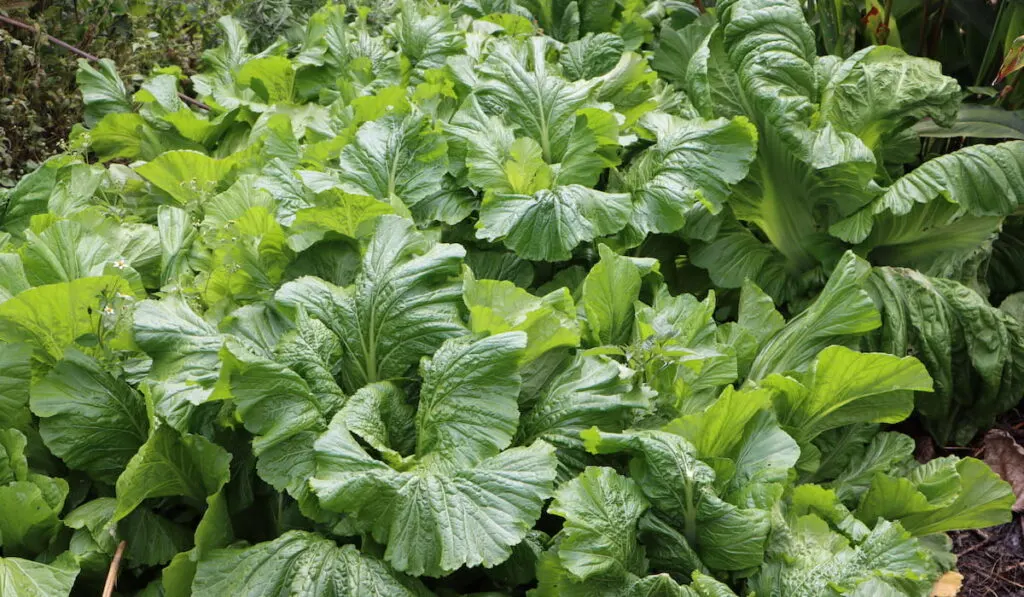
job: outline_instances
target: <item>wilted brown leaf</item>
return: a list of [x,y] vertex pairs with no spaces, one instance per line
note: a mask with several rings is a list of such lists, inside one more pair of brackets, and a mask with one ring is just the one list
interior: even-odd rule
[[998,474],[1012,486],[1014,494],[1017,498],[1013,508],[1015,512],[1024,511],[1024,447],[1018,444],[1012,435],[1006,431],[992,429],[986,435],[983,443],[985,454],[985,462]]
[[956,597],[960,590],[964,576],[957,572],[953,571],[946,573],[936,581],[928,597]]

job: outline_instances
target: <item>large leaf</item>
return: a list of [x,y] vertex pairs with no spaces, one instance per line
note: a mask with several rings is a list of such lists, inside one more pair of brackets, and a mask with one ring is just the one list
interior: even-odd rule
[[312,445],[346,398],[333,378],[334,361],[340,351],[338,339],[320,321],[311,319],[300,313],[296,328],[279,337],[271,355],[254,355],[237,343],[229,342],[226,347],[231,365],[226,367],[232,396],[239,416],[247,429],[254,434],[253,451],[257,458],[257,471],[263,479],[279,490],[286,490],[301,502],[308,493],[307,479],[314,473]]
[[32,388],[31,403],[33,413],[42,419],[39,426],[40,433],[48,448],[71,468],[85,471],[98,480],[112,484],[149,435],[149,422],[143,398],[122,379],[115,378],[105,371],[98,362],[77,352],[70,351],[43,380]]
[[442,576],[462,566],[493,566],[505,560],[539,515],[542,502],[550,493],[555,474],[554,449],[542,442],[501,451],[510,444],[518,417],[516,398],[520,387],[516,366],[526,341],[523,333],[507,333],[476,341],[450,340],[423,367],[424,382],[416,418],[416,459],[397,470],[371,457],[352,436],[346,424],[344,411],[334,418],[327,432],[316,442],[317,473],[310,483],[325,508],[350,514],[380,542],[387,545],[385,557],[396,569],[416,575]]
[[872,293],[881,312],[885,326],[868,341],[872,349],[898,354],[912,353],[925,364],[934,380],[935,395],[923,395],[918,398],[917,407],[929,431],[942,443],[951,438],[966,443],[979,429],[990,426],[996,415],[1015,405],[1024,384],[1024,333],[1019,322],[1006,313],[993,307],[975,291],[953,281],[928,277],[912,270],[900,268],[878,268],[870,279]]
[[180,297],[171,296],[159,301],[146,301],[139,304],[135,311],[134,325],[135,341],[154,361],[147,377],[155,382],[153,394],[157,412],[175,427],[181,430],[186,429],[195,406],[206,402],[211,396],[220,377],[221,362],[218,354],[224,342],[223,336],[209,323],[201,317]]
[[857,423],[894,423],[904,420],[913,411],[914,391],[931,391],[933,382],[923,364],[915,358],[876,353],[860,353],[841,346],[833,346],[821,351],[800,382],[778,375],[769,377],[762,381],[763,386],[776,390],[775,407],[781,424],[792,432],[799,441],[805,442],[830,429]]
[[312,597],[411,596],[419,594],[417,583],[395,575],[385,564],[375,558],[361,553],[352,545],[338,546],[331,540],[303,531],[291,531],[274,540],[249,547],[214,550],[199,562],[191,594],[200,597],[211,597],[232,594],[246,595],[255,594],[279,597],[300,594]]
[[387,216],[381,218],[363,260],[363,265],[354,285],[343,289],[315,278],[306,277],[284,285],[276,294],[277,301],[290,306],[303,306],[309,314],[319,319],[338,335],[343,347],[341,375],[346,390],[354,391],[367,383],[395,378],[405,374],[423,356],[431,354],[447,339],[465,333],[458,317],[457,305],[461,297],[461,284],[456,280],[465,251],[461,246],[433,243],[416,231],[408,220]]
[[208,496],[217,492],[229,479],[228,466],[232,456],[222,448],[199,435],[183,435],[166,426],[158,426],[151,433],[146,442],[127,464],[116,483],[117,497],[115,520],[123,519],[147,498],[180,496],[191,499],[193,503],[204,504]]
[[582,243],[617,232],[627,224],[630,212],[630,196],[622,193],[608,193],[574,184],[539,191],[532,195],[517,195],[496,194],[485,197],[480,212],[480,227],[477,232],[477,237],[488,240],[501,240],[520,257],[531,260],[562,261],[570,258],[572,250]]
[[64,554],[50,564],[46,564],[12,557],[0,558],[0,597],[65,597],[69,595],[80,571],[72,556]]
[[624,176],[623,187],[632,194],[633,206],[630,232],[642,238],[648,234],[674,232],[684,225],[687,211],[697,203],[702,204],[712,213],[719,213],[730,193],[730,187],[744,178],[753,159],[756,147],[757,131],[744,117],[731,120],[687,121],[666,114],[656,113],[644,116],[642,125],[653,132],[658,141],[634,160]]
[[445,173],[447,149],[443,135],[425,118],[393,116],[363,124],[359,129],[352,144],[345,147],[341,156],[339,174],[345,191],[370,196],[387,203],[398,201],[406,206],[412,206],[436,193],[438,179]]
[[105,318],[108,322],[115,311],[105,313],[104,309],[114,303],[117,295],[130,293],[127,282],[116,275],[90,278],[82,278],[68,282],[40,286],[28,289],[0,305],[0,339],[9,342],[25,342],[36,348],[41,359],[53,362],[63,357],[64,351],[83,335],[96,333],[104,328]]
[[637,534],[637,522],[648,506],[648,502],[635,482],[605,467],[590,467],[575,479],[561,486],[548,508],[549,512],[565,519],[558,545],[558,558],[562,566],[578,581],[602,575],[616,577],[628,574],[643,574],[645,566],[643,552],[638,543]]
[[738,507],[719,498],[714,491],[715,471],[698,459],[694,447],[681,436],[659,431],[626,432],[621,434],[605,433],[592,429],[583,433],[587,449],[595,453],[627,452],[631,454],[631,473],[654,509],[668,517],[678,526],[681,533],[709,568],[720,570],[742,570],[759,564],[764,557],[770,525],[768,512],[760,509]]

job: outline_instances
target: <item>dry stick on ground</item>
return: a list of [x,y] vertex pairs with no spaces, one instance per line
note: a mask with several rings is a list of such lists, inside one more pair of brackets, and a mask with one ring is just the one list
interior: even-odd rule
[[[63,41],[51,35],[43,33],[50,42],[91,62],[98,62],[100,58]],[[0,22],[35,33],[41,33],[34,27],[21,21],[2,15],[0,15]],[[198,108],[209,111],[210,107],[204,103],[179,92],[177,95],[182,100]]]
[[115,586],[123,553],[126,547],[126,541],[122,540],[119,544],[116,550],[110,565],[103,592],[102,597],[111,597]]

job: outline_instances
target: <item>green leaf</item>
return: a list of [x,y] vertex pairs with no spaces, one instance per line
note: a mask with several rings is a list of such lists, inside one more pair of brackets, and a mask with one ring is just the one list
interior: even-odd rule
[[449,340],[429,359],[424,361],[421,367],[422,387],[416,421],[417,437],[416,452],[419,457],[458,463],[469,463],[497,453],[510,444],[518,421],[517,397],[520,389],[518,366],[526,345],[526,335],[520,332],[508,332],[472,342]]
[[620,231],[627,223],[630,212],[630,198],[628,194],[603,192],[573,184],[539,191],[533,195],[514,195],[498,194],[486,196],[481,207],[477,237],[491,241],[500,240],[522,258],[531,260],[562,261],[571,258],[571,250],[580,244]]
[[135,510],[118,524],[118,533],[127,544],[126,557],[143,566],[166,565],[175,555],[191,546],[192,534],[187,527],[173,522],[145,508]]
[[202,318],[179,296],[171,295],[160,301],[144,301],[136,307],[134,321],[134,335],[136,343],[154,360],[147,378],[157,383],[151,388],[157,412],[178,430],[185,429],[194,407],[209,400],[220,377],[221,363],[218,354],[224,342],[223,336],[209,323]]
[[901,433],[891,432],[876,433],[873,428],[874,436],[860,454],[853,456],[847,466],[838,473],[828,486],[835,489],[837,495],[844,502],[853,506],[868,488],[876,474],[888,474],[911,462],[915,446],[913,439]]
[[[572,179],[559,181],[563,184],[591,184],[596,176],[594,156],[580,155],[579,150],[585,132],[577,129],[577,110],[583,107],[592,85],[587,82],[570,82],[548,72],[546,63],[540,53],[542,39],[536,38],[528,44],[518,45],[509,40],[495,43],[480,70],[480,79],[473,90],[473,95],[487,114],[499,116],[520,135],[533,139],[541,149],[542,159],[548,164],[559,163]],[[532,69],[527,65],[532,60]]]
[[390,382],[378,382],[363,387],[351,396],[341,410],[341,416],[350,430],[379,452],[389,462],[394,464],[401,462],[403,455],[410,454],[415,451],[415,409],[408,403],[406,394],[397,386]]
[[333,541],[305,531],[290,531],[271,541],[257,544],[251,547],[214,550],[199,562],[191,593],[197,597],[218,597],[226,594],[305,595],[312,597],[353,597],[365,595],[412,596],[420,594],[419,584],[394,574],[384,563],[371,556],[362,554],[352,545],[339,546]]
[[235,79],[238,84],[255,90],[260,99],[267,104],[286,103],[292,99],[295,73],[292,63],[288,58],[281,56],[266,56],[246,61],[244,65],[234,73]]
[[32,418],[29,408],[29,390],[32,374],[31,369],[32,347],[26,344],[13,344],[5,343],[0,345],[0,420],[5,421],[3,426],[24,431],[31,423]]
[[639,299],[642,275],[656,268],[654,260],[637,260],[617,255],[604,244],[598,246],[600,260],[588,273],[582,287],[582,304],[587,318],[586,325],[588,339],[592,345],[625,345],[633,338],[634,303]]
[[833,346],[822,351],[811,365],[802,383],[776,375],[763,380],[762,385],[776,390],[775,407],[783,427],[790,430],[801,443],[807,442],[826,430],[857,423],[894,423],[904,420],[913,410],[913,391],[931,391],[933,382],[922,363],[913,357],[900,358],[889,354],[856,352],[841,346]]
[[85,108],[84,118],[86,125],[90,127],[95,126],[106,114],[132,112],[132,107],[127,92],[113,61],[109,59],[102,59],[95,63],[97,67],[93,67],[85,59],[79,59],[76,80],[80,90]]
[[942,138],[965,137],[989,139],[1003,139],[1024,140],[1024,120],[1020,111],[1006,110],[1001,106],[974,104],[965,104],[960,107],[953,122],[941,124],[927,119],[921,120],[912,127],[913,131],[922,137],[931,138]]
[[304,278],[285,284],[276,294],[277,301],[292,307],[303,306],[309,314],[321,320],[338,335],[343,347],[341,374],[344,388],[352,392],[368,383],[396,378],[405,374],[423,356],[431,354],[447,339],[465,333],[456,309],[463,288],[456,280],[465,250],[459,245],[435,244],[416,231],[408,220],[390,216],[380,217],[376,232],[364,256],[362,269],[353,286],[343,289],[314,278]]
[[923,276],[917,272],[901,268],[878,268],[871,279],[871,288],[885,325],[870,341],[871,349],[898,354],[913,352],[927,367],[935,382],[935,394],[918,399],[917,408],[928,430],[940,441],[968,442],[978,430],[990,426],[996,415],[1011,407],[1024,386],[1024,336],[1019,322],[991,305],[979,294],[953,281]]
[[687,541],[709,568],[720,570],[741,570],[760,565],[764,558],[770,524],[768,511],[752,508],[739,508],[720,499],[714,492],[715,471],[698,459],[694,447],[681,436],[659,431],[628,432],[620,434],[606,433],[592,429],[582,433],[588,450],[594,453],[628,452],[633,456],[630,465],[631,476],[637,482],[654,509],[676,522]]
[[63,357],[65,349],[73,345],[79,337],[100,330],[110,314],[103,311],[117,294],[131,293],[127,281],[115,275],[89,278],[82,278],[68,282],[40,286],[29,289],[0,305],[0,339],[9,342],[25,342],[37,349],[40,358],[47,362],[54,362]]
[[438,180],[446,171],[447,146],[441,133],[426,118],[391,116],[360,125],[353,143],[346,146],[341,155],[339,174],[343,188],[346,192],[370,196],[387,203],[397,200],[408,207],[432,196],[436,190]]
[[667,114],[656,113],[643,116],[640,124],[654,134],[657,142],[635,159],[624,175],[623,188],[631,193],[633,205],[631,225],[640,238],[652,232],[662,233],[673,232],[684,226],[686,212],[697,203],[703,204],[712,214],[721,211],[733,185],[745,178],[756,151],[757,131],[749,121],[741,117],[732,120],[688,121]]
[[71,591],[80,569],[71,556],[63,554],[50,564],[45,564],[13,557],[0,558],[0,597],[67,597]]
[[47,477],[30,472],[25,478],[0,487],[0,542],[6,555],[31,555],[46,550],[62,527],[59,518],[69,491],[69,485],[64,479]]
[[754,381],[760,380],[769,374],[803,369],[811,363],[814,356],[827,346],[838,343],[848,345],[859,336],[878,328],[881,324],[879,314],[870,297],[863,287],[871,271],[869,264],[851,252],[847,252],[836,266],[827,284],[815,301],[805,310],[795,317],[780,331],[767,341],[752,364],[748,379]]
[[84,277],[103,275],[105,266],[120,257],[108,243],[100,236],[88,233],[85,227],[74,221],[59,221],[51,225],[39,235],[30,230],[26,231],[26,243],[20,251],[29,281],[32,285],[39,285],[66,282]]
[[560,464],[576,473],[580,468],[576,465],[583,457],[583,443],[578,434],[593,425],[611,431],[620,431],[629,426],[635,416],[649,407],[650,391],[637,383],[634,372],[607,357],[577,354],[554,374],[543,386],[537,389],[528,409],[522,415],[517,433],[517,444],[528,444],[540,438],[558,448]]
[[205,503],[208,496],[217,492],[230,478],[228,467],[231,455],[222,448],[199,435],[183,435],[166,426],[158,426],[150,435],[147,441],[131,459],[117,480],[117,506],[114,520],[122,520],[147,498],[181,496],[200,504]]
[[588,467],[580,476],[559,487],[548,509],[550,513],[566,519],[559,536],[557,551],[560,564],[579,582],[595,576],[607,575],[615,577],[627,574],[642,574],[645,570],[644,553],[637,540],[637,522],[648,506],[647,500],[635,482],[606,467]]
[[941,508],[910,514],[901,518],[900,522],[905,528],[916,536],[973,528],[983,528],[1008,522],[1012,518],[1011,509],[1015,498],[1010,486],[991,470],[984,462],[971,458],[964,458],[957,463],[956,471],[960,478],[960,492],[955,501]]
[[926,268],[934,268],[933,261],[954,259],[958,254],[971,251],[999,227],[999,218],[1012,214],[1024,200],[1017,184],[1024,184],[1024,142],[1013,141],[997,145],[975,145],[928,161],[908,174],[898,179],[880,196],[860,211],[831,226],[832,233],[847,241],[858,243],[878,256],[882,264]]
[[216,159],[193,150],[178,150],[163,153],[153,160],[137,167],[136,172],[155,186],[169,195],[180,204],[187,204],[200,201],[213,195],[216,188],[232,171],[235,164],[232,159]]
[[489,280],[476,280],[469,269],[464,272],[463,297],[470,314],[470,328],[475,333],[496,334],[511,331],[521,331],[527,333],[527,344],[523,359],[524,365],[556,347],[578,347],[580,340],[579,325],[576,319],[576,307],[567,289],[556,290],[542,297],[537,297],[507,281]]
[[317,474],[309,483],[326,509],[353,514],[361,524],[371,529],[376,540],[387,545],[384,557],[395,569],[414,575],[442,576],[464,566],[493,566],[505,561],[540,516],[543,501],[550,496],[555,475],[554,449],[540,441],[526,447],[513,448],[463,467],[423,466],[408,472],[399,472],[372,458],[349,433],[341,417],[335,417],[327,432],[316,442]]
[[909,596],[926,594],[938,569],[919,542],[902,529],[898,523],[883,521],[856,547],[847,545],[846,539],[833,533],[825,522],[815,516],[801,517],[791,528],[787,549],[797,556],[782,565],[766,566],[752,579],[751,588],[759,594],[771,594],[773,589],[785,595],[825,595],[831,590],[849,590],[876,578],[906,589],[897,594]]
[[95,360],[70,350],[42,381],[33,386],[31,393],[32,412],[40,418],[39,431],[48,448],[71,468],[84,471],[97,480],[112,484],[149,435],[149,422],[144,399],[123,380],[112,376]]
[[835,69],[823,90],[819,108],[823,115],[842,129],[855,133],[872,149],[878,149],[888,135],[892,135],[926,117],[942,125],[949,125],[953,120],[960,102],[960,87],[955,79],[942,75],[940,64],[934,61],[905,54],[902,50],[885,45],[864,49],[852,55]]
[[301,503],[308,493],[307,479],[314,473],[313,443],[345,400],[345,396],[335,382],[332,371],[340,347],[338,339],[319,321],[310,319],[300,312],[295,329],[286,333],[279,338],[272,355],[260,356],[252,354],[236,342],[228,342],[225,352],[226,372],[239,418],[253,435],[253,452],[257,458],[257,473],[279,491],[286,490]]

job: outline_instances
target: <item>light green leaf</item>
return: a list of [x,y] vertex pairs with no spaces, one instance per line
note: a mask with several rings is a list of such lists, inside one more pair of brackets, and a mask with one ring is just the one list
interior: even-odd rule
[[760,380],[771,373],[782,373],[807,367],[821,350],[832,344],[851,344],[857,337],[877,328],[881,325],[880,317],[870,297],[863,287],[871,271],[869,263],[847,251],[836,266],[822,292],[810,306],[794,318],[780,331],[767,341],[753,363],[747,379],[754,381]]
[[642,275],[656,267],[653,260],[635,260],[616,254],[604,244],[599,246],[600,261],[591,269],[583,283],[581,301],[587,318],[586,325],[588,339],[592,345],[625,345],[633,338],[634,303],[639,299]]
[[826,430],[856,423],[894,423],[904,420],[913,410],[913,391],[931,391],[933,383],[924,366],[917,359],[877,353],[859,353],[841,346],[833,346],[822,351],[811,365],[800,388],[792,384],[793,380],[776,375],[763,380],[762,385],[776,390],[775,407],[783,428],[790,429],[799,442],[807,442]]
[[80,571],[72,556],[62,554],[51,565],[13,557],[0,558],[0,597],[68,597]]
[[463,297],[470,314],[470,328],[475,333],[495,334],[510,331],[524,331],[527,335],[527,344],[522,363],[528,363],[550,350],[560,347],[576,347],[580,341],[579,325],[576,319],[576,307],[567,289],[556,290],[542,297],[537,297],[507,281],[476,280],[469,269],[464,272]]
[[960,478],[961,491],[955,501],[944,507],[934,510],[911,514],[902,518],[900,522],[915,536],[923,536],[931,534],[973,528],[982,528],[1007,522],[1012,518],[1011,509],[1015,498],[1010,486],[991,470],[984,462],[971,458],[964,458],[957,463],[956,470]]
[[136,172],[155,186],[165,192],[180,204],[187,204],[200,201],[213,195],[219,185],[232,171],[235,164],[233,160],[213,158],[196,151],[188,150],[178,150],[163,153],[153,160],[137,167]]
[[35,287],[27,290],[0,305],[0,339],[9,342],[25,342],[35,347],[44,361],[54,362],[63,357],[65,349],[73,345],[77,339],[85,334],[96,333],[111,314],[104,313],[104,308],[114,301],[115,295],[131,293],[127,281],[114,275],[105,277],[82,278],[72,281]]
[[464,566],[494,566],[508,558],[514,546],[521,541],[540,515],[543,501],[550,496],[555,475],[554,449],[540,441],[527,447],[513,448],[463,467],[426,466],[407,472],[398,472],[370,456],[349,433],[341,417],[335,417],[328,431],[316,442],[317,474],[309,483],[326,509],[353,514],[362,525],[371,529],[375,539],[387,545],[384,557],[396,569],[414,575],[441,576]]
[[405,455],[413,453],[415,449],[415,409],[408,401],[406,394],[397,386],[390,382],[377,382],[363,387],[351,396],[340,412],[348,429],[362,439],[379,452],[389,462],[397,465]]
[[408,207],[432,196],[437,189],[439,179],[446,171],[447,146],[442,135],[429,120],[422,117],[389,116],[379,120],[367,122],[360,126],[353,143],[346,146],[341,155],[339,174],[344,191],[370,196],[386,203],[396,200]]
[[69,485],[64,479],[47,477],[30,472],[25,478],[0,487],[0,542],[5,554],[30,556],[46,550],[62,527],[59,518],[69,491]]

